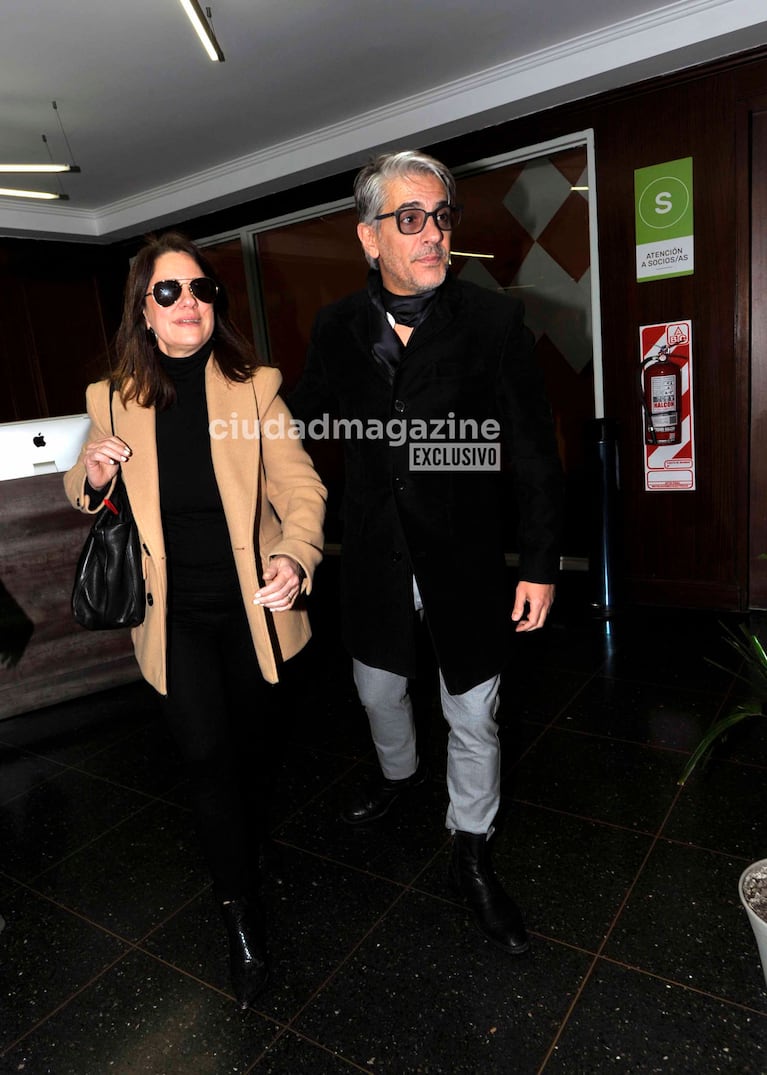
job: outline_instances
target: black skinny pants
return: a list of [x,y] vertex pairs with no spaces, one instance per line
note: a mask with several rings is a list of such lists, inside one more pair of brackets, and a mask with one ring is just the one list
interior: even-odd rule
[[223,596],[173,595],[168,622],[168,693],[164,701],[165,718],[183,760],[191,793],[196,827],[218,898],[229,899],[247,895],[258,879],[258,849],[268,830],[269,775],[276,766],[275,747],[276,688],[265,682],[259,669],[240,591]]

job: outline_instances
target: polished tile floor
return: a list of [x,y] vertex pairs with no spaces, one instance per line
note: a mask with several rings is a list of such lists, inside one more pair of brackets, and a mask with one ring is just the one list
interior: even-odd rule
[[515,639],[500,718],[504,755],[504,806],[495,843],[496,866],[523,908],[534,940],[530,954],[514,960],[488,946],[443,884],[450,840],[443,826],[445,734],[435,704],[428,660],[417,690],[422,751],[430,761],[432,779],[383,821],[360,832],[338,822],[339,805],[372,767],[371,744],[336,637],[334,566],[329,564],[318,579],[314,639],[278,706],[280,741],[273,745],[275,866],[265,886],[274,969],[273,982],[246,1017],[239,1014],[230,993],[220,925],[190,823],[184,784],[160,724],[152,691],[139,683],[0,722],[0,978],[0,1072],[33,1075],[222,1075],[247,1072],[318,1075],[442,1073],[529,1075],[537,1074],[767,1072],[767,995],[754,940],[736,894],[737,877],[748,862],[767,855],[767,725],[759,720],[731,739],[683,790],[676,783],[686,755],[715,715],[738,695],[738,680],[705,660],[729,661],[716,614],[626,608],[607,623],[591,617],[581,578],[564,579],[555,614],[545,632]]

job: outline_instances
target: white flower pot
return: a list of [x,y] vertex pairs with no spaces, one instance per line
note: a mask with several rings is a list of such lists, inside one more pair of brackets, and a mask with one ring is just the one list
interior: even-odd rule
[[767,858],[751,863],[742,873],[738,885],[739,896],[746,911],[755,936],[767,986]]

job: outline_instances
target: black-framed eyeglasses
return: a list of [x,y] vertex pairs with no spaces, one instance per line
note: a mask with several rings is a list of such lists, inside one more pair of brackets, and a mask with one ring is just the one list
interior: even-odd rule
[[207,277],[179,280],[175,279],[156,282],[145,296],[152,295],[159,306],[168,308],[180,299],[183,289],[183,284],[187,284],[192,295],[201,302],[208,304],[213,304],[219,290],[218,285],[211,279]]
[[460,224],[462,207],[453,205],[444,205],[429,213],[422,209],[410,207],[401,208],[392,212],[378,215],[373,219],[381,220],[393,217],[400,233],[408,235],[418,234],[425,228],[427,220],[431,217],[441,232],[451,231]]

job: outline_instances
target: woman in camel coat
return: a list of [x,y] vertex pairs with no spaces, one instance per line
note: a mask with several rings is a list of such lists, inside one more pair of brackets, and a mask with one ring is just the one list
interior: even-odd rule
[[267,766],[253,754],[265,713],[258,710],[263,681],[277,683],[281,665],[300,650],[311,635],[305,611],[295,601],[310,591],[313,572],[321,558],[325,490],[299,440],[290,436],[290,415],[278,394],[281,378],[277,370],[259,365],[249,345],[227,319],[224,294],[199,249],[185,237],[172,232],[148,243],[133,261],[127,283],[111,402],[108,380],[90,386],[86,394],[91,433],[78,461],[64,478],[71,504],[88,514],[99,511],[121,469],[141,541],[146,588],[145,621],[131,632],[142,676],[162,695],[165,717],[186,765],[197,827],[227,929],[233,985],[241,1008],[246,1009],[268,980],[265,932],[257,895],[259,842],[265,836],[265,820],[248,814],[260,797],[258,772]]

